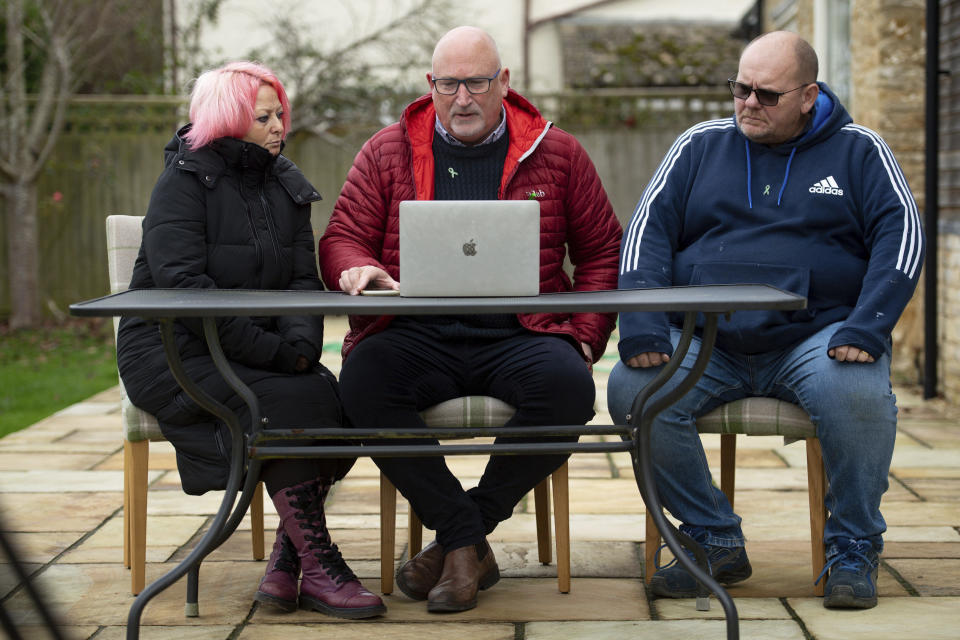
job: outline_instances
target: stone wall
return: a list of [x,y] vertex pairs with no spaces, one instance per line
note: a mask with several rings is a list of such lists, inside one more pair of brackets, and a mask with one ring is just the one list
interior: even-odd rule
[[[924,195],[924,98],[925,76],[925,0],[858,0],[852,3],[850,29],[853,88],[851,111],[855,121],[880,133],[894,152],[908,180],[921,213],[925,210]],[[913,383],[921,379],[924,343],[923,326],[923,279],[894,332],[894,354],[893,367],[896,378]]]
[[951,404],[960,404],[960,324],[955,320],[960,314],[960,225],[954,224],[941,225],[939,248],[939,284],[940,302],[939,331],[940,337],[939,346],[940,364],[939,371],[940,391]]
[[953,404],[960,404],[960,324],[955,320],[960,314],[960,74],[956,73],[960,65],[960,0],[940,1],[940,68],[953,70],[952,74],[941,77],[939,82],[940,98],[939,164],[938,189],[940,226],[939,259],[939,310],[940,388],[944,396]]
[[[925,0],[856,0],[851,3],[850,25],[852,94],[848,107],[855,122],[877,131],[893,150],[906,176],[922,215],[924,208],[924,160]],[[895,381],[916,382],[921,379],[923,364],[923,281],[921,277],[917,292],[895,328],[893,367]],[[795,24],[797,32],[811,42],[815,40],[814,0],[796,0]],[[765,15],[770,16],[774,7],[781,7],[784,0],[765,0]],[[945,387],[945,375],[941,372],[941,385]],[[953,401],[960,402],[960,394],[956,394]],[[767,21],[767,30],[776,27]]]

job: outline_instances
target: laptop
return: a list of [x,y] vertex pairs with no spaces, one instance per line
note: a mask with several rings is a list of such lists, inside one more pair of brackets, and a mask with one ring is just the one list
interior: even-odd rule
[[540,237],[540,203],[535,200],[411,201],[402,201],[399,206],[399,240],[400,296],[412,297],[457,296],[534,296],[539,294]]

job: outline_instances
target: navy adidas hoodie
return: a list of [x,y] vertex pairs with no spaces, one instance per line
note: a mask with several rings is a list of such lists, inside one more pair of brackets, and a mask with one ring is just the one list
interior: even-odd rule
[[[705,121],[684,132],[671,147],[643,194],[622,239],[619,287],[623,289],[703,284],[765,283],[808,297],[808,307],[801,311],[741,311],[719,322],[717,346],[730,352],[750,354],[782,349],[835,322],[842,322],[828,346],[852,345],[876,357],[889,350],[889,335],[915,289],[923,261],[924,239],[916,204],[892,152],[876,132],[854,124],[845,109],[825,84],[819,82],[820,91],[808,129],[796,139],[774,147],[751,142],[739,131],[734,118]],[[623,313],[620,317],[620,356],[624,360],[644,352],[672,353],[668,321],[680,324],[682,316],[659,313]]]

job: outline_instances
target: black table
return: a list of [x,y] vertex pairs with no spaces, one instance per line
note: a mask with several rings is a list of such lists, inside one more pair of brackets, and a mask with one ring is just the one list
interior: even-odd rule
[[[710,285],[651,289],[557,293],[528,297],[407,298],[399,297],[351,296],[336,292],[170,289],[132,290],[71,305],[71,314],[84,317],[136,316],[158,321],[169,365],[179,384],[198,404],[225,422],[232,433],[231,469],[223,501],[207,533],[183,561],[141,592],[131,607],[128,618],[127,640],[139,639],[140,616],[148,601],[188,573],[187,615],[197,615],[198,571],[201,561],[233,532],[248,508],[263,459],[285,457],[400,456],[533,453],[630,452],[640,493],[665,541],[678,560],[715,594],[725,610],[728,640],[739,638],[737,611],[730,596],[706,571],[706,558],[701,548],[683,535],[664,516],[656,491],[649,451],[650,427],[655,416],[690,389],[704,371],[713,349],[719,316],[742,310],[797,310],[807,305],[804,297],[764,285]],[[233,372],[221,348],[216,327],[216,317],[304,315],[431,315],[435,314],[625,312],[635,311],[684,312],[683,336],[674,355],[655,380],[637,395],[627,425],[560,425],[549,427],[515,427],[507,429],[413,429],[380,431],[373,429],[270,429],[269,444],[259,445],[265,439],[257,398]],[[201,318],[207,345],[219,371],[250,408],[252,425],[248,435],[235,414],[203,392],[185,375],[172,331],[175,318]],[[284,439],[294,440],[431,437],[445,440],[481,437],[575,435],[620,435],[620,441],[556,443],[488,444],[282,446]],[[694,334],[699,332],[703,345],[693,368],[673,391],[647,406],[647,401],[680,367]],[[686,546],[695,556],[696,562],[683,552]],[[701,329],[697,329],[697,319],[702,316]]]

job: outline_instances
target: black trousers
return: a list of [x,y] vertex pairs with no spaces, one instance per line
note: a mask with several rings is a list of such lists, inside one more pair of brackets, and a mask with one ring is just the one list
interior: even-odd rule
[[[355,427],[386,428],[425,427],[418,412],[443,401],[466,395],[488,395],[503,400],[518,409],[506,426],[584,424],[594,416],[595,388],[592,375],[577,348],[565,338],[528,333],[504,339],[439,337],[430,326],[408,321],[362,340],[345,360],[340,378],[344,406],[350,423]],[[447,550],[482,542],[498,523],[508,518],[519,500],[567,459],[569,454],[557,455],[492,455],[477,486],[466,492],[441,457],[374,458],[379,467],[404,496],[427,527],[437,531],[437,541]],[[429,443],[437,440],[413,439],[392,442]],[[534,442],[538,440],[511,438],[510,442]]]
[[[176,447],[178,468],[185,493],[196,494],[224,488],[229,468],[230,437],[227,428],[195,403],[179,387],[163,360],[153,364],[159,372],[147,392],[132,400],[136,405],[156,416],[165,436]],[[342,427],[344,418],[337,380],[326,368],[318,364],[309,372],[293,375],[253,368],[231,361],[233,370],[258,398],[262,417],[268,418],[265,429],[289,427]],[[316,478],[325,478],[331,483],[344,477],[356,459],[318,459],[282,459],[265,461],[262,466],[261,479],[271,497],[282,489]],[[241,425],[247,431],[251,429],[250,413],[246,404],[226,383],[209,356],[198,356],[183,360],[185,371],[205,392],[237,414]]]

